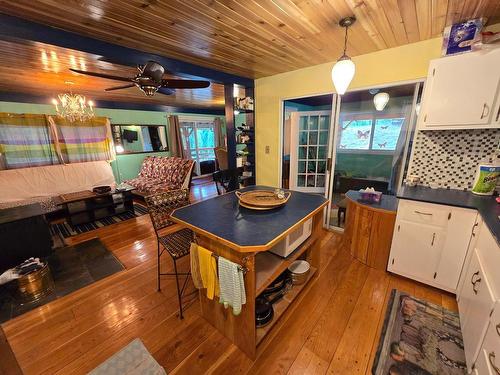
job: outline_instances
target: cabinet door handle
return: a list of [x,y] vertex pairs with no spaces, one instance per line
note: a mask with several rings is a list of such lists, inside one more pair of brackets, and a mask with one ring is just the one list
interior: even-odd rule
[[475,236],[476,235],[475,230],[475,229],[478,225],[478,223],[476,223],[473,225],[472,232],[472,236]]
[[496,331],[499,336],[500,336],[500,323],[496,325]]
[[499,106],[496,117],[496,118],[497,123],[500,117],[500,104]]
[[414,212],[418,214],[429,216],[430,216],[434,215],[431,213],[427,213],[415,210]]
[[489,360],[490,364],[495,371],[497,375],[500,375],[500,369],[495,363],[495,354],[494,352],[490,352],[488,358],[489,356]]
[[482,119],[488,115],[489,113],[489,108],[486,102],[485,104],[484,102],[483,107],[480,119]]
[[475,294],[479,293],[478,292],[478,290],[476,288],[476,284],[480,283],[481,282],[481,278],[479,277],[476,279],[474,278],[479,275],[479,271],[477,271],[472,275],[471,279],[471,283],[473,286],[473,288],[472,288]]
[[431,245],[432,247],[434,245],[436,233],[433,233],[433,235]]

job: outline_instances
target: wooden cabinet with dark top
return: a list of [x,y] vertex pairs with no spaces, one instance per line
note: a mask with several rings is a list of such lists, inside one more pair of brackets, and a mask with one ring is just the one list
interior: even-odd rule
[[391,247],[393,232],[396,218],[397,200],[394,196],[382,196],[382,202],[370,204],[359,201],[360,192],[350,191],[346,195],[347,199],[346,222],[344,236],[344,245],[350,252],[352,256],[370,267],[381,270],[386,270]]

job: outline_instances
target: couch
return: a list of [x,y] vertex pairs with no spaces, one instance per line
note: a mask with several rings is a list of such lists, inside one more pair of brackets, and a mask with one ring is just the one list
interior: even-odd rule
[[6,170],[0,170],[0,206],[3,204],[12,204],[26,202],[54,197],[68,193],[86,190],[92,190],[94,186],[108,185],[115,186],[115,180],[110,164],[106,161],[94,161],[92,162],[73,163],[64,165],[54,165]]
[[124,182],[135,188],[134,193],[142,196],[146,196],[155,193],[178,189],[184,189],[189,188],[194,165],[194,161],[189,159],[184,159],[176,157],[169,157],[149,156],[144,159],[138,177]]

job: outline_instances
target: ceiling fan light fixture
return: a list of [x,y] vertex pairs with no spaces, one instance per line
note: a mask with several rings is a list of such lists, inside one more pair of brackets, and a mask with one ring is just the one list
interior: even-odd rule
[[374,97],[373,102],[374,100],[374,105],[377,111],[383,111],[387,104],[390,98],[390,96],[388,93],[384,92],[378,92]]
[[348,28],[355,22],[356,18],[354,17],[347,17],[340,20],[339,25],[345,29],[344,51],[342,56],[338,60],[333,67],[331,73],[333,83],[336,91],[339,95],[343,95],[347,90],[355,74],[355,65],[351,58],[346,54],[348,35]]
[[146,96],[154,96],[157,91],[158,91],[158,87],[157,86],[149,85],[143,85],[145,86],[140,86],[140,89],[144,92]]

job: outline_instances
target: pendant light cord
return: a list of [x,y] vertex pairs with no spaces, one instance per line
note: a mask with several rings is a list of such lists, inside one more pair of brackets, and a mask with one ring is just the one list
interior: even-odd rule
[[349,26],[345,26],[345,33],[344,48],[343,55],[346,56],[347,43],[348,37],[348,30]]

